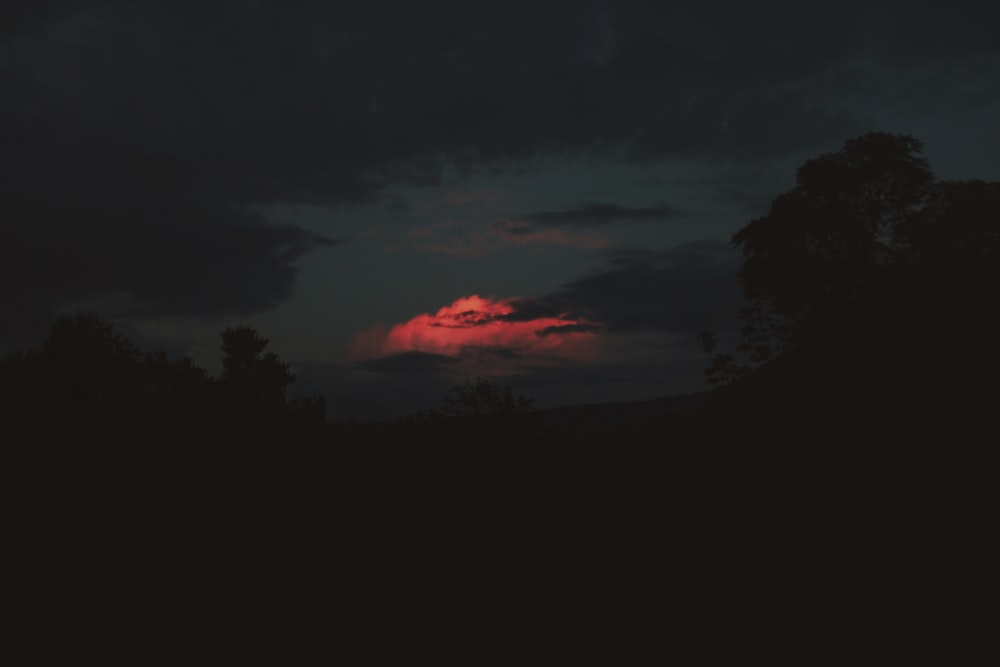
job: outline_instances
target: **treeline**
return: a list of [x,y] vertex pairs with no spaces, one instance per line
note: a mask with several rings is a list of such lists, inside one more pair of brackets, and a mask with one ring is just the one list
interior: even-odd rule
[[921,153],[922,144],[910,136],[873,133],[847,141],[840,150],[808,161],[797,170],[796,187],[774,199],[767,213],[735,233],[733,243],[745,256],[740,279],[748,304],[742,314],[742,337],[736,351],[719,351],[714,333],[701,336],[705,350],[713,355],[706,379],[727,388],[729,407],[736,423],[734,433],[810,445],[818,441],[872,451],[888,447],[915,448],[929,441],[936,447],[959,447],[995,437],[995,376],[1000,367],[1000,317],[1000,182],[937,180]]
[[15,441],[67,445],[84,439],[142,444],[152,441],[171,440],[178,444],[197,440],[234,441],[248,438],[317,437],[326,428],[322,395],[288,400],[285,389],[296,380],[288,365],[266,349],[269,342],[249,327],[227,328],[222,334],[222,374],[215,378],[189,358],[170,360],[165,353],[144,351],[106,322],[91,314],[81,314],[56,320],[40,348],[7,354],[0,363],[0,399],[4,408],[6,428]]
[[39,349],[9,354],[0,363],[0,396],[9,442],[41,441],[71,443],[85,436],[141,443],[154,439],[180,443],[209,440],[218,444],[316,442],[343,444],[383,441],[407,446],[496,444],[507,448],[539,443],[576,446],[645,442],[678,447],[708,444],[731,448],[807,448],[819,445],[888,449],[913,446],[918,440],[957,443],[993,438],[997,373],[1000,369],[1000,182],[937,180],[921,154],[921,143],[909,136],[873,133],[846,142],[841,150],[809,160],[798,169],[796,187],[774,199],[767,213],[736,232],[732,241],[745,257],[740,279],[746,299],[740,343],[734,350],[721,350],[715,332],[700,336],[709,361],[705,376],[718,389],[702,408],[603,433],[555,430],[526,398],[483,378],[455,387],[439,408],[381,424],[326,423],[322,395],[289,400],[285,391],[296,378],[259,333],[248,327],[227,328],[221,335],[222,372],[216,378],[189,359],[169,360],[164,353],[143,351],[94,315],[79,315],[58,320]]
[[163,351],[144,351],[108,322],[92,314],[79,314],[58,319],[39,348],[9,353],[0,360],[0,403],[10,444],[42,444],[47,446],[121,444],[132,446],[160,443],[183,448],[190,445],[230,448],[251,445],[278,446],[302,443],[337,445],[366,444],[468,448],[484,445],[523,449],[525,445],[603,443],[642,439],[668,427],[674,440],[692,435],[693,416],[667,416],[669,426],[653,421],[596,433],[552,425],[530,399],[495,381],[479,377],[454,386],[435,409],[429,409],[383,422],[327,421],[323,395],[289,398],[288,389],[297,379],[289,365],[268,349],[269,341],[251,327],[230,327],[221,333],[221,373],[216,377],[188,357],[172,360]]
[[481,378],[455,386],[436,409],[426,410],[385,423],[327,422],[323,395],[289,398],[286,389],[297,380],[289,365],[268,349],[269,341],[249,326],[231,327],[221,333],[221,373],[217,378],[188,357],[170,360],[163,351],[146,352],[119,332],[114,325],[88,312],[58,319],[39,348],[9,353],[0,360],[0,392],[6,429],[15,442],[63,444],[84,441],[142,444],[152,441],[168,441],[180,445],[207,442],[226,447],[253,443],[275,445],[314,442],[492,442],[541,434],[543,425],[531,399],[515,395],[509,387]]

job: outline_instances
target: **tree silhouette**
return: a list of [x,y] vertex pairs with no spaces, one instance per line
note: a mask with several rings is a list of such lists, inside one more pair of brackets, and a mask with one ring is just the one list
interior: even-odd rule
[[[739,277],[750,304],[742,313],[743,325],[740,349],[753,365],[762,363],[797,345],[824,340],[848,318],[892,300],[905,299],[917,273],[930,276],[942,286],[953,283],[958,276],[982,278],[995,269],[999,257],[997,235],[998,184],[978,182],[937,182],[921,153],[922,143],[906,135],[872,133],[847,141],[841,150],[807,161],[797,171],[797,186],[774,200],[767,215],[753,220],[733,236],[733,244],[741,250],[745,260]],[[716,381],[738,377],[732,356],[716,355],[709,379]],[[702,337],[702,347],[711,353],[715,350],[715,339]]]
[[807,161],[797,170],[796,187],[774,199],[767,214],[750,222],[732,237],[745,259],[739,278],[749,304],[742,313],[741,362],[736,355],[718,352],[716,336],[708,331],[701,338],[702,347],[713,357],[705,377],[710,383],[784,387],[781,400],[797,405],[864,405],[870,416],[901,415],[922,405],[927,411],[957,413],[959,405],[975,399],[968,387],[973,374],[997,367],[995,304],[1000,288],[1000,183],[937,181],[921,153],[922,143],[906,135],[872,133],[847,141],[839,151]]
[[927,201],[934,178],[925,159],[920,156],[921,143],[909,136],[872,133],[847,141],[840,151],[807,161],[797,170],[797,187],[775,199],[767,215],[756,219],[733,236],[733,244],[742,250],[745,261],[740,274],[744,294],[752,301],[744,316],[744,349],[755,363],[764,362],[788,346],[829,325],[830,317],[865,295],[873,282],[898,260],[905,249],[904,228]]
[[451,443],[465,446],[469,443],[510,445],[525,441],[538,435],[542,422],[534,406],[534,400],[514,393],[510,387],[489,379],[477,378],[454,386],[442,400],[440,410],[429,409],[394,420],[393,427],[394,437],[408,441],[415,438],[440,443]]
[[442,400],[442,411],[446,416],[469,417],[528,414],[534,411],[534,400],[521,396],[515,396],[511,388],[493,381],[477,377],[475,381],[467,381],[452,388],[447,397]]
[[268,341],[250,327],[227,328],[222,334],[222,376],[216,380],[188,357],[171,361],[164,352],[144,352],[110,324],[89,313],[57,319],[40,350],[12,352],[0,359],[0,404],[10,426],[16,422],[40,437],[72,439],[82,434],[97,434],[131,444],[153,440],[175,442],[206,438],[217,442],[258,440],[272,442],[280,436],[291,435],[297,438],[322,436],[326,429],[324,397],[308,396],[286,401],[285,390],[296,379],[289,366],[267,350]]
[[274,352],[265,352],[269,342],[250,326],[228,327],[222,334],[222,385],[243,407],[253,410],[261,409],[272,410],[286,407],[286,388],[297,380],[289,365],[281,361]]
[[141,350],[113,327],[89,312],[61,318],[54,323],[41,351],[41,356],[48,368],[58,375],[62,391],[77,398],[85,397],[91,400],[110,400],[112,396],[120,395],[124,386],[134,384],[142,359]]
[[910,265],[943,275],[979,279],[991,274],[995,277],[1000,255],[1000,183],[973,180],[936,182],[930,190],[924,207],[908,220],[908,224],[899,228],[900,253]]

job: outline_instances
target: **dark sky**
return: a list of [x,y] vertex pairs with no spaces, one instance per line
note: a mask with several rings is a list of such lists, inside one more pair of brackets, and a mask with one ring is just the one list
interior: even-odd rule
[[796,166],[865,132],[879,130],[916,136],[938,177],[1000,179],[1000,8],[989,2],[845,2],[831,3],[706,1],[359,2],[103,0],[63,2],[4,2],[0,20],[0,350],[37,345],[53,316],[86,308],[107,317],[143,346],[188,355],[214,369],[221,328],[242,322],[258,328],[299,372],[299,390],[327,393],[333,418],[382,416],[435,406],[448,387],[467,377],[493,376],[546,406],[573,402],[638,399],[700,389],[704,360],[695,339],[701,329],[731,330],[740,303],[730,236],[793,184]]

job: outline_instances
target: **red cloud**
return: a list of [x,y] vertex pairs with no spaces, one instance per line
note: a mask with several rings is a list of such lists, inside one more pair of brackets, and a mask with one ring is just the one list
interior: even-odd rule
[[523,352],[574,358],[589,356],[595,341],[594,325],[584,320],[565,317],[546,317],[523,321],[510,318],[516,312],[510,300],[495,300],[475,295],[461,298],[432,314],[421,314],[388,330],[380,326],[361,332],[354,340],[355,356],[374,357],[412,351],[457,356],[468,348],[477,347],[515,349]]

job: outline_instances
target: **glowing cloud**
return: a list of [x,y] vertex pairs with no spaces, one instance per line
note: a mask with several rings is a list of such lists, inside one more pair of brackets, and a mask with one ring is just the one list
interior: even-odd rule
[[370,358],[414,351],[452,356],[458,356],[470,348],[496,348],[511,349],[528,354],[575,358],[589,356],[595,343],[597,326],[583,319],[563,316],[537,318],[529,320],[517,320],[513,299],[497,300],[473,295],[461,298],[431,314],[422,314],[388,329],[378,326],[360,333],[354,340],[354,356]]

